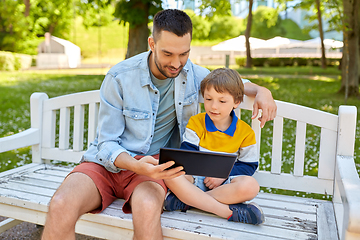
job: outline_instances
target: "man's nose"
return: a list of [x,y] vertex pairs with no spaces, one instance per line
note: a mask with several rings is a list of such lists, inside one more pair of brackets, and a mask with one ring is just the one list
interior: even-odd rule
[[171,66],[175,68],[179,68],[181,65],[180,58],[179,57],[175,57],[172,59]]

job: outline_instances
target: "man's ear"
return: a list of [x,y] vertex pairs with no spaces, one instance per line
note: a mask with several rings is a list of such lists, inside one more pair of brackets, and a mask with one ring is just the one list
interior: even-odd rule
[[153,37],[151,36],[149,37],[148,38],[148,43],[150,48],[152,52],[154,52],[155,42]]

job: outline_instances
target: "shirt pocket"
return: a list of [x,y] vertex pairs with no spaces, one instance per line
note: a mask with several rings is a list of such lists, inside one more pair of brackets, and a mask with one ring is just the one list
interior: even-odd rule
[[189,95],[185,97],[183,104],[184,106],[188,106],[193,104],[197,104],[198,102],[198,93],[196,92],[194,92]]
[[142,120],[150,118],[150,114],[149,113],[144,111],[136,110],[130,109],[132,110],[124,109],[123,111],[123,115],[126,117],[136,120]]
[[151,124],[151,116],[149,112],[135,109],[123,109],[123,114],[125,118],[125,133],[127,136],[128,140],[144,140],[148,138],[151,134],[152,125]]

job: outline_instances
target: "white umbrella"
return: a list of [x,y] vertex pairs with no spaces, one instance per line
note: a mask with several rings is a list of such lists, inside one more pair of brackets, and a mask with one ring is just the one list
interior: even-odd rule
[[[246,51],[245,40],[245,36],[243,35],[241,35],[237,37],[232,39],[227,40],[211,47],[212,50],[215,51]],[[257,48],[265,43],[265,40],[260,39],[251,37],[249,38],[251,50]]]
[[281,47],[283,45],[291,44],[295,43],[299,43],[303,41],[292,39],[282,37],[278,36],[267,40],[266,40],[264,45],[260,46],[260,48],[274,48]]
[[[320,37],[316,37],[316,38],[304,41],[300,41],[299,43],[292,43],[287,46],[288,47],[294,47],[313,48],[321,48],[321,39]],[[324,39],[324,44],[326,49],[333,48],[342,48],[343,46],[343,42],[330,39]]]

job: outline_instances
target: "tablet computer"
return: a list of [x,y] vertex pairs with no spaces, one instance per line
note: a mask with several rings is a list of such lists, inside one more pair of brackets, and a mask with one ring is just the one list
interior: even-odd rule
[[213,177],[220,178],[228,178],[229,175],[237,157],[237,155],[233,154],[220,153],[189,150],[169,148],[160,148],[159,165],[168,161],[175,161],[175,164],[171,168],[179,166],[183,166],[184,170],[187,175],[192,175]]

